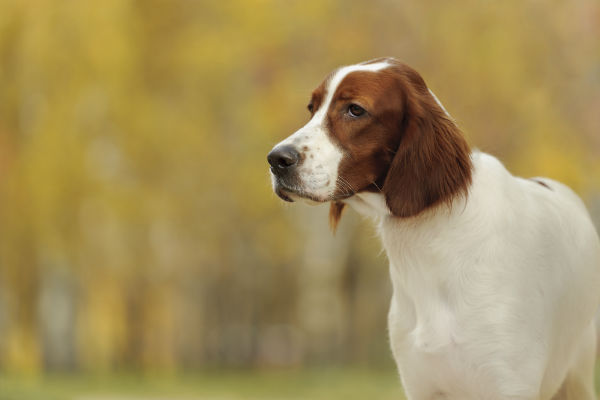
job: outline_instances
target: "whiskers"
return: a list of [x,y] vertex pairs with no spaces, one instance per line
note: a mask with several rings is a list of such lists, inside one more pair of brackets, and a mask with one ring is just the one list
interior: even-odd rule
[[338,176],[338,177],[336,181],[336,186],[337,190],[339,190],[343,196],[348,197],[353,196],[356,192],[356,191],[348,181],[341,176]]

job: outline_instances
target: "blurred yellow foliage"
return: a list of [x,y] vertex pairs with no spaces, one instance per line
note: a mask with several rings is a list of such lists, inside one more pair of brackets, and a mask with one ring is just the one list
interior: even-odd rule
[[419,70],[465,132],[473,146],[498,155],[514,172],[528,176],[545,175],[571,184],[587,201],[597,222],[600,217],[600,8],[596,0],[483,2],[471,0],[350,3],[338,0],[274,1],[107,0],[100,2],[4,0],[0,7],[0,369],[22,371],[73,369],[108,371],[121,368],[172,370],[210,366],[287,366],[308,363],[372,362],[389,363],[385,333],[388,287],[385,264],[373,235],[358,234],[370,229],[352,216],[345,218],[337,238],[328,235],[324,210],[283,206],[271,192],[265,157],[271,146],[303,124],[309,93],[332,68],[380,56],[396,56]]

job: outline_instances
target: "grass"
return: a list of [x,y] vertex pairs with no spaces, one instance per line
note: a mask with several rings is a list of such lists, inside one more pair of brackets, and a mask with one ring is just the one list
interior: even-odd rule
[[390,399],[404,399],[395,371],[334,369],[314,369],[309,371],[231,372],[207,372],[172,376],[132,375],[105,376],[67,375],[53,375],[34,378],[28,378],[13,376],[0,376],[0,400],[235,400],[246,399],[250,400],[267,399],[289,400],[298,399],[325,400],[355,400],[369,398],[384,400]]
[[[405,400],[395,370],[327,368],[322,369],[273,371],[201,372],[167,376],[163,375],[144,375],[128,374],[104,376],[78,375],[47,375],[39,377],[29,377],[0,375],[0,400],[242,400],[295,400],[299,399],[322,400],[362,400],[366,399],[389,400]],[[596,370],[596,387],[600,389],[600,363]]]

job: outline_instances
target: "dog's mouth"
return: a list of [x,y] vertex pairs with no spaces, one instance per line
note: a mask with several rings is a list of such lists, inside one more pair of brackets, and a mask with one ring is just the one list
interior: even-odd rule
[[278,197],[279,197],[283,200],[289,202],[294,202],[294,201],[290,196],[291,192],[292,191],[286,188],[285,188],[278,184],[275,188],[274,190]]
[[274,192],[283,200],[287,202],[294,202],[297,200],[305,200],[312,204],[317,203],[322,203],[333,200],[328,198],[322,198],[310,193],[299,187],[291,187],[287,185],[279,180],[274,183]]

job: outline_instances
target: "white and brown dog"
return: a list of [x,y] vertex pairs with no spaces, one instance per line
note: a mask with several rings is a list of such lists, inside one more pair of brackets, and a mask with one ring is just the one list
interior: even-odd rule
[[561,399],[586,400],[595,398],[593,378],[596,340],[594,317],[600,302],[600,240],[582,201],[566,186],[546,178],[524,179],[511,175],[495,157],[470,150],[458,127],[416,71],[394,59],[379,59],[335,70],[313,93],[308,108],[312,116],[306,125],[279,144],[268,155],[275,192],[284,200],[307,199],[318,202],[331,202],[331,223],[335,227],[346,204],[366,215],[375,217],[389,261],[393,290],[389,320],[390,343],[409,400],[451,399],[513,399],[532,400]]

